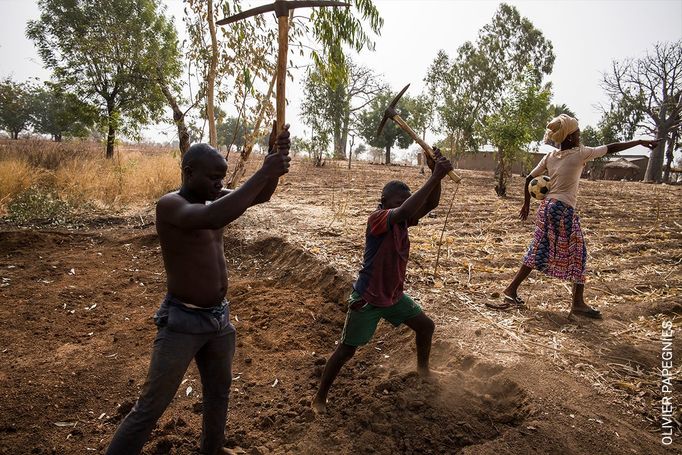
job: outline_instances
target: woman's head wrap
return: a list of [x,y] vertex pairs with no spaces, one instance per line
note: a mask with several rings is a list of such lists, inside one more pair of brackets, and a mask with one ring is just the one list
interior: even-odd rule
[[579,129],[578,122],[576,119],[566,114],[561,114],[549,122],[544,136],[544,142],[553,145],[559,145],[571,134]]

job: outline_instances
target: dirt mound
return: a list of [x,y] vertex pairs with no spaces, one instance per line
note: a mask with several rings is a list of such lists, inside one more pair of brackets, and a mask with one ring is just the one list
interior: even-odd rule
[[[245,248],[243,244],[233,241],[226,244],[226,256],[230,257],[236,253],[252,265],[256,273],[270,280],[275,280],[279,285],[294,286],[306,290],[313,290],[323,296],[326,300],[343,304],[350,293],[353,280],[353,277],[339,272],[330,265],[321,263],[315,256],[277,237],[269,237],[252,243]],[[242,264],[237,267],[241,268]]]
[[[368,384],[358,384],[343,392],[341,398],[331,406],[338,409],[332,413],[325,427],[338,437],[347,439],[354,453],[436,453],[453,452],[459,449],[498,437],[507,426],[518,426],[531,411],[525,392],[514,382],[503,377],[482,381],[474,376],[457,371],[439,374],[433,379],[425,380],[412,372],[390,376],[372,387]],[[338,418],[348,422],[333,432],[333,427],[338,427]],[[372,383],[374,379],[370,374],[365,382]]]

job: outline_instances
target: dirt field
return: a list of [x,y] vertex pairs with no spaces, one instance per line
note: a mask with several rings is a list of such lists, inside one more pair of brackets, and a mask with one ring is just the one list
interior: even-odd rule
[[[404,179],[414,190],[425,178],[413,167],[355,166],[352,172],[332,162],[320,170],[298,162],[269,204],[254,208],[225,231],[225,252],[229,263],[231,313],[238,335],[227,436],[234,453],[443,454],[630,454],[681,453],[680,431],[682,324],[682,187],[616,182],[581,182],[580,212],[590,254],[586,299],[604,312],[603,322],[569,317],[570,289],[565,283],[534,273],[520,293],[529,304],[527,309],[498,312],[483,305],[495,301],[516,270],[532,232],[532,221],[518,221],[522,178],[515,177],[507,200],[495,198],[491,175],[463,171],[463,185],[445,184],[440,208],[411,231],[412,250],[406,289],[437,323],[431,362],[438,375],[429,382],[416,377],[414,339],[408,328],[393,329],[383,322],[372,342],[357,353],[331,390],[328,415],[317,418],[308,407],[327,356],[333,351],[344,321],[344,301],[361,261],[366,218],[377,203],[381,186],[390,179]],[[129,213],[85,218],[64,227],[0,225],[0,454],[73,454],[102,453],[123,415],[130,409],[144,381],[155,330],[151,318],[164,293],[165,278],[153,221],[152,206]],[[145,448],[145,454],[195,454],[200,430],[201,385],[194,365]],[[668,448],[660,444],[660,366],[662,321],[675,322],[676,416],[675,443]],[[441,246],[437,277],[434,272],[439,242]],[[451,199],[452,212],[440,240]]]

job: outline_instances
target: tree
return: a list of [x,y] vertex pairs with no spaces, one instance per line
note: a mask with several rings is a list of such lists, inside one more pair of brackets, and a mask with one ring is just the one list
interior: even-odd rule
[[[134,137],[139,133],[139,126],[158,119],[162,113],[165,98],[155,78],[159,63],[167,63],[161,71],[172,78],[177,77],[178,57],[171,49],[176,46],[177,38],[172,23],[166,19],[160,11],[157,0],[93,0],[85,2],[75,2],[71,0],[39,0],[40,19],[28,22],[27,35],[33,39],[46,66],[52,69],[57,80],[73,90],[82,100],[91,102],[100,108],[108,130],[106,152],[107,158],[112,158],[116,134],[119,130]],[[159,62],[157,55],[172,56],[167,62]]]
[[231,116],[219,120],[217,126],[217,135],[218,145],[220,146],[225,145],[229,151],[232,145],[236,146],[238,148],[243,148],[246,143],[247,136],[252,133],[252,128],[244,124],[238,117]]
[[379,147],[371,146],[369,150],[369,153],[372,160],[372,163],[375,163],[382,164],[385,157],[385,151],[383,148]]
[[28,127],[31,117],[31,97],[28,87],[23,83],[17,83],[8,77],[0,82],[0,128],[10,133],[12,139],[18,139],[19,134]]
[[581,131],[580,138],[582,143],[587,146],[591,147],[595,147],[604,144],[602,135],[599,130],[587,124]]
[[666,161],[663,172],[663,182],[670,182],[670,178],[672,166],[674,159],[674,150],[680,148],[680,128],[676,128],[671,134],[668,139],[666,151]]
[[434,104],[432,96],[427,92],[413,98],[409,97],[403,102],[407,103],[407,109],[410,113],[410,125],[416,132],[421,133],[422,140],[425,140],[427,130],[431,128],[434,118]]
[[[378,36],[383,25],[383,20],[372,0],[352,0],[353,8],[315,8],[310,11],[310,28],[304,22],[292,24],[294,29],[301,28],[305,30],[311,29],[314,41],[321,44],[322,49],[312,49],[311,55],[316,67],[322,71],[325,78],[331,81],[341,81],[345,79],[349,68],[346,62],[344,46],[349,47],[358,53],[365,48],[373,51],[375,46],[367,29]],[[292,43],[294,48],[304,46],[302,41]]]
[[[218,143],[215,109],[218,101],[226,101],[231,96],[235,105],[240,105],[245,91],[238,90],[237,79],[246,71],[257,78],[267,80],[274,72],[273,56],[276,39],[273,29],[268,27],[265,19],[259,15],[252,20],[235,22],[226,27],[216,28],[217,20],[227,17],[241,10],[241,0],[188,0],[185,10],[185,21],[190,38],[187,57],[196,64],[201,75],[199,90],[204,103],[203,109],[209,132],[209,144],[216,147]],[[232,90],[225,84],[230,79]]]
[[173,122],[175,123],[178,133],[178,141],[181,158],[186,153],[190,146],[192,137],[191,131],[186,122],[186,117],[188,112],[194,105],[188,109],[183,111],[179,105],[179,97],[177,94],[179,90],[175,85],[168,81],[161,71],[157,71],[157,82],[170,107],[173,114]]
[[480,65],[483,61],[473,51],[473,44],[469,42],[464,44],[458,51],[459,57],[453,61],[444,51],[440,51],[428,71],[426,79],[428,91],[433,94],[433,98],[438,101],[435,106],[435,111],[438,122],[437,131],[445,134],[445,138],[439,145],[443,153],[452,160],[459,156],[466,151],[472,152],[478,150],[479,144],[477,131],[480,127],[486,104],[483,93],[476,93],[476,78],[474,74],[478,72],[485,73],[486,69],[481,68],[474,72],[474,65]]
[[347,66],[344,77],[338,80],[325,77],[323,72],[316,68],[309,72],[304,82],[304,100],[301,106],[301,114],[305,124],[312,127],[319,131],[323,130],[328,131],[333,140],[334,158],[343,160],[346,156],[347,139],[358,113],[367,106],[374,96],[381,92],[385,86],[373,70],[355,64],[348,58],[344,62]]
[[[514,105],[514,85],[529,78],[539,92],[543,77],[551,72],[555,58],[550,41],[512,6],[501,4],[491,21],[481,29],[475,43],[467,42],[458,49],[457,57],[451,60],[444,50],[440,52],[429,69],[426,80],[429,89],[437,101],[436,110],[440,131],[446,135],[447,151],[452,158],[465,151],[476,151],[483,142],[493,140],[489,135],[493,130],[488,124],[488,119]],[[504,159],[504,154],[498,154],[498,159]],[[497,163],[508,166],[512,163]],[[493,121],[499,121],[499,114]]]
[[484,134],[496,148],[497,162],[495,173],[496,184],[495,189],[498,196],[506,196],[507,181],[511,176],[511,164],[525,153],[528,144],[542,136],[546,122],[549,116],[549,101],[551,93],[548,87],[540,88],[531,74],[527,71],[525,79],[515,83],[500,110],[490,116],[487,120]]
[[682,40],[670,43],[657,43],[652,52],[647,53],[643,58],[618,61],[613,61],[609,72],[604,75],[603,86],[615,106],[627,106],[629,110],[644,113],[644,117],[638,126],[662,141],[651,153],[644,180],[650,182],[661,182],[665,147],[680,127],[680,115],[682,111]]
[[366,145],[364,143],[360,143],[353,151],[354,157],[355,155],[355,160],[358,161],[360,156],[368,150]]
[[575,113],[565,104],[555,105],[557,104],[552,104],[550,107],[550,111],[553,118],[558,116],[562,114],[565,114],[575,118],[577,117]]
[[[392,100],[395,94],[389,91],[383,91],[372,100],[369,105],[358,117],[358,132],[370,146],[382,148],[385,152],[385,164],[391,164],[391,148],[397,145],[402,148],[407,148],[413,141],[395,122],[388,120],[384,126],[381,135],[377,136],[377,129],[383,117],[386,108]],[[404,109],[401,113],[401,117],[405,119],[409,118],[409,112]],[[409,104],[408,100],[405,104]]]
[[73,93],[66,92],[60,84],[47,82],[41,87],[36,87],[31,90],[31,122],[35,131],[39,133],[48,134],[57,142],[61,141],[64,136],[77,137],[87,137],[97,122],[97,110],[92,106],[83,102]]
[[[270,20],[269,16],[256,15],[253,20],[236,22],[222,28],[223,36],[217,43],[219,54],[215,87],[221,87],[220,74],[235,75],[233,97],[234,105],[238,107],[239,116],[246,123],[254,126],[252,134],[248,138],[232,176],[228,181],[228,187],[234,187],[242,175],[255,140],[262,134],[261,125],[270,125],[265,119],[272,111],[271,99],[275,80],[274,62],[275,48],[277,41],[276,22]],[[371,0],[354,0],[354,8],[314,8],[309,17],[294,15],[290,18],[289,41],[290,53],[298,51],[302,57],[310,48],[310,41],[321,44],[321,49],[312,49],[311,55],[318,68],[324,68],[326,77],[339,79],[344,77],[344,59],[342,49],[345,44],[358,51],[366,47],[373,48],[373,43],[364,28],[368,27],[377,34],[383,22]],[[204,0],[191,0],[186,20],[191,38],[191,46],[197,59],[206,69],[203,73],[208,74],[216,43],[206,44],[205,34],[207,4]],[[215,2],[214,13],[220,10],[226,16],[241,9],[239,0]],[[228,98],[228,92],[219,89],[216,99],[223,100]],[[257,82],[270,80],[267,90]]]

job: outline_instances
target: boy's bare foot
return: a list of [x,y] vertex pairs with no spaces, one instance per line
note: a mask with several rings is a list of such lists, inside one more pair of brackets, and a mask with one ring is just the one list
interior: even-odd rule
[[311,403],[311,406],[315,414],[325,414],[326,412],[326,400],[324,400],[320,399],[316,396]]

